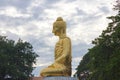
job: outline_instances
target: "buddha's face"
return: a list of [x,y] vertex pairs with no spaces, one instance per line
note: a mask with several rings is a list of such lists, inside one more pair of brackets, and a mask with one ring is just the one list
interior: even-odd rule
[[54,33],[54,35],[59,36],[60,36],[60,29],[58,27],[54,26],[53,27],[52,33]]

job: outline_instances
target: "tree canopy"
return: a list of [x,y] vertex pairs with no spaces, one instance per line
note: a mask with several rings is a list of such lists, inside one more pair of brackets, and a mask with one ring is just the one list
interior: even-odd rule
[[117,10],[118,12],[119,13],[114,16],[106,17],[112,21],[108,24],[108,25],[107,29],[103,31],[101,35],[93,41],[92,42],[95,46],[93,48],[89,49],[88,53],[85,55],[80,63],[77,68],[77,73],[76,73],[79,77],[81,73],[85,71],[89,71],[90,73],[89,78],[88,76],[88,80],[118,80],[120,76],[120,59],[119,61],[120,57],[120,1],[118,0],[116,6],[115,4],[114,10]]
[[33,75],[31,73],[33,69],[33,64],[35,64],[36,60],[36,59],[38,56],[33,50],[33,49],[32,45],[28,42],[25,42],[20,39],[16,42],[14,40],[10,40],[8,39],[4,36],[0,36],[0,80],[5,80],[5,78],[11,78],[13,80],[25,80]]

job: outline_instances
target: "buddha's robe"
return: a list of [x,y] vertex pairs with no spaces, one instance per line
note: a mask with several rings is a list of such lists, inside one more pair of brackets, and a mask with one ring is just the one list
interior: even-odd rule
[[71,76],[71,42],[70,38],[66,37],[65,37],[61,39],[56,43],[55,50],[54,54],[55,52],[54,56],[55,54],[55,60],[53,64],[42,70],[40,75],[43,76]]

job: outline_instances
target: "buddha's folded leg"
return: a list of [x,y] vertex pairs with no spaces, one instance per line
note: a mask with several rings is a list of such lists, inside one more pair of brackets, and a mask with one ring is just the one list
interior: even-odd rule
[[40,75],[43,76],[64,76],[64,74],[66,71],[66,67],[60,64],[55,65],[57,64],[53,64],[53,65],[46,68],[42,70]]

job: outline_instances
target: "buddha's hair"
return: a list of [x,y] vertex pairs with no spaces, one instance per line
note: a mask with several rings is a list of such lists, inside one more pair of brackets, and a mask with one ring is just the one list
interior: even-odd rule
[[63,18],[62,17],[58,17],[56,21],[63,21]]

